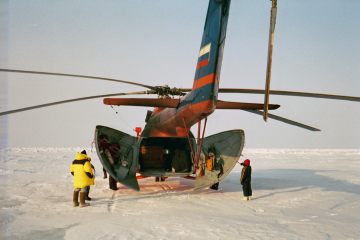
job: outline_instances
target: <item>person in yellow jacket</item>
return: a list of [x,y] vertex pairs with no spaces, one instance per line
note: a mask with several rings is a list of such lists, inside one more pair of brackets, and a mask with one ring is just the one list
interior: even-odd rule
[[[74,186],[73,201],[74,207],[81,205],[79,206],[81,207],[85,207],[90,205],[89,203],[85,203],[86,195],[86,188],[91,185],[94,185],[94,175],[92,167],[85,150],[84,151],[76,153],[75,158],[70,167],[70,171],[71,173],[74,177]],[[80,205],[78,200],[79,196],[79,192],[80,194]]]

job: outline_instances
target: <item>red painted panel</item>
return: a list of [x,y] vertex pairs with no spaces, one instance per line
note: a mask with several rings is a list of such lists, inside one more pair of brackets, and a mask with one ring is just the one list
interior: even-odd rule
[[213,73],[210,74],[205,76],[205,77],[198,79],[194,82],[193,89],[193,90],[199,88],[208,84],[216,82],[215,81],[215,74]]
[[198,63],[196,69],[200,69],[201,68],[208,65],[209,64],[209,60],[207,59],[204,60]]

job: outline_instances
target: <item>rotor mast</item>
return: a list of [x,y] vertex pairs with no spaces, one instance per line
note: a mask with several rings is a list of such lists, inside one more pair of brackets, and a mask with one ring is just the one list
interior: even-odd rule
[[275,26],[276,22],[277,8],[277,0],[271,0],[272,2],[271,12],[270,21],[269,35],[268,50],[267,64],[266,77],[265,91],[264,102],[264,106],[263,117],[264,121],[267,121],[269,108],[268,107],[269,103],[270,89],[271,74],[272,66],[272,57],[274,41]]

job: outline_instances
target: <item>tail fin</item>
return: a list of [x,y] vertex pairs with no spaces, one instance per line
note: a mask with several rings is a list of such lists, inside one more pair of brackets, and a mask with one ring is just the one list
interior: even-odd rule
[[206,100],[211,100],[213,103],[213,107],[215,107],[218,93],[220,72],[221,68],[226,32],[229,10],[231,0],[210,0],[209,3],[205,25],[200,49],[196,69],[195,77],[192,90],[195,93],[193,103],[194,103]]

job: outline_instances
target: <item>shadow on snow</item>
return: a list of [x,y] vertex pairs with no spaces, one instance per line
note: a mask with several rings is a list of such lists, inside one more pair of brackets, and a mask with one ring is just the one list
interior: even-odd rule
[[[322,171],[328,173],[332,171],[311,170],[305,169],[271,169],[267,170],[253,171],[252,184],[253,191],[260,190],[275,190],[297,188],[303,189],[320,187],[326,191],[343,192],[351,193],[360,195],[360,185],[343,180],[339,180],[329,177],[321,175]],[[240,183],[240,172],[232,172],[221,184],[224,192],[237,192],[242,191]],[[298,189],[291,191],[300,191]]]

